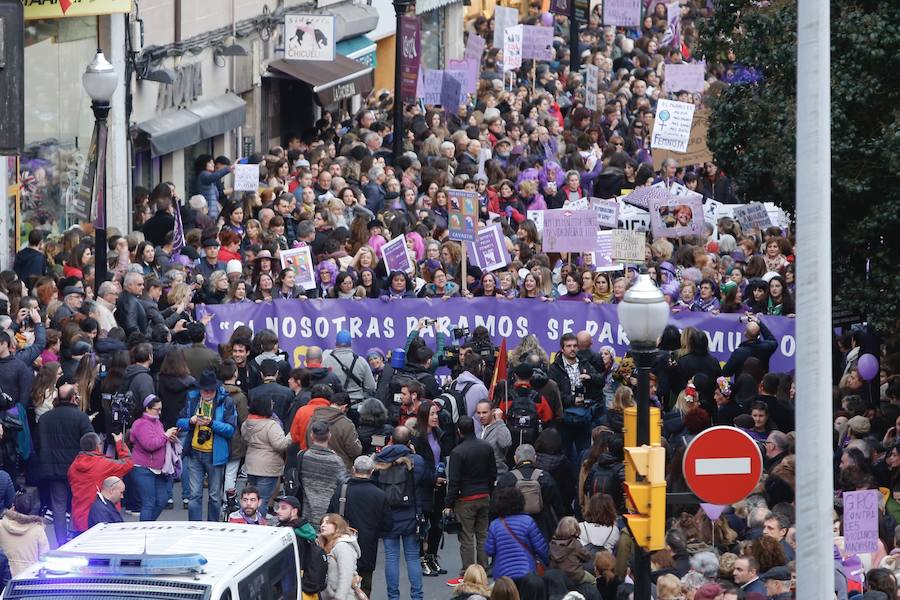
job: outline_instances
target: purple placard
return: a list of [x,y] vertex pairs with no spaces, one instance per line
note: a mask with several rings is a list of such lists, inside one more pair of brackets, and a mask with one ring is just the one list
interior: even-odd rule
[[477,192],[453,189],[449,189],[447,193],[448,201],[448,235],[451,240],[475,242],[479,227],[478,215],[479,205],[479,198]]
[[603,0],[603,24],[621,27],[640,27],[642,6],[642,0]]
[[509,264],[510,258],[500,224],[494,223],[479,230],[475,243],[467,242],[467,250],[475,265],[484,271],[494,271],[502,268]]
[[553,28],[533,25],[523,25],[522,58],[544,61],[548,61],[554,59],[553,38]]
[[478,35],[474,34],[469,34],[464,54],[464,59],[477,61],[480,65],[486,43],[484,39]]
[[451,59],[448,62],[446,72],[460,81],[461,87],[460,104],[466,103],[466,94],[476,92],[468,90],[474,86],[470,80],[471,76],[470,61],[466,59],[457,60]]
[[578,210],[556,209],[544,211],[543,250],[547,252],[594,252],[596,244],[597,220],[597,213],[592,210]]
[[400,20],[401,63],[400,67],[401,87],[401,99],[403,103],[411,104],[416,102],[417,94],[417,83],[419,75],[421,50],[420,23],[418,17],[403,15]]
[[569,16],[571,8],[569,3],[575,0],[551,0],[549,9],[551,13],[561,15]]
[[654,236],[671,238],[692,235],[702,235],[705,227],[702,198],[680,197],[669,194],[667,198],[656,197],[650,200],[649,210],[651,221],[651,230]]
[[843,492],[843,513],[844,551],[845,555],[860,554],[874,552],[878,549],[878,529],[879,511],[881,499],[879,490]]
[[649,210],[650,201],[655,198],[664,199],[668,199],[669,194],[668,190],[663,187],[640,187],[630,194],[626,195],[623,199],[625,202],[646,210]]
[[665,64],[665,87],[668,92],[675,93],[683,90],[690,92],[703,92],[705,88],[705,81],[706,63],[702,61],[694,63]]
[[[504,301],[491,298],[462,299],[453,298],[448,300],[409,299],[387,302],[380,300],[277,300],[273,302],[199,306],[198,318],[209,312],[215,317],[207,326],[207,344],[213,348],[226,343],[235,327],[248,324],[255,332],[267,328],[277,333],[280,347],[288,353],[294,366],[303,366],[308,346],[333,347],[336,333],[343,328],[349,330],[353,338],[353,350],[364,355],[371,348],[391,349],[404,346],[408,335],[421,317],[437,317],[442,331],[453,325],[469,326],[484,325],[497,345],[504,336],[513,347],[527,334],[535,334],[541,346],[549,352],[558,350],[561,333],[585,330],[591,335],[595,347],[610,345],[620,357],[629,349],[627,337],[619,322],[616,306],[567,302],[544,303],[525,300]],[[702,312],[690,312],[672,316],[670,321],[681,329],[692,326],[708,334],[710,351],[717,360],[725,362],[743,340],[744,325],[737,314],[714,315]],[[762,318],[779,344],[769,363],[771,372],[791,372],[795,369],[794,356],[796,345],[794,319],[768,316]],[[434,334],[425,331],[426,338]]]
[[441,103],[441,98],[444,80],[444,70],[423,70],[422,76],[421,97],[425,105],[436,105]]
[[411,274],[414,273],[415,266],[407,251],[406,241],[405,236],[400,235],[394,238],[384,244],[381,248],[382,259],[388,272],[400,270]]

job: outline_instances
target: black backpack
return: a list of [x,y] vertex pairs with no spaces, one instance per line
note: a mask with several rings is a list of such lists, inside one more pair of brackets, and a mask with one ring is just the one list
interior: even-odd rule
[[468,412],[468,408],[466,400],[466,396],[470,390],[475,384],[475,382],[464,382],[461,387],[456,387],[456,382],[453,382],[446,386],[438,399],[443,401],[444,408],[449,414],[453,424],[458,423],[459,417],[465,415],[471,416]]
[[408,468],[402,463],[394,463],[391,467],[378,471],[378,485],[385,493],[386,498],[392,509],[408,507],[415,498],[415,484],[412,470]]
[[313,542],[305,541],[301,542],[298,537],[298,542],[304,544],[302,560],[302,565],[301,588],[304,593],[311,594],[317,594],[325,590],[327,583],[328,559],[323,549]]
[[428,380],[429,374],[421,371],[414,373],[403,371],[394,371],[391,375],[388,385],[387,396],[382,399],[388,408],[390,415],[390,420],[395,422],[400,413],[400,399],[401,391],[407,381],[413,380],[420,383],[427,389],[426,381]]
[[533,444],[541,431],[541,422],[536,409],[536,402],[540,400],[539,395],[533,391],[527,396],[516,396],[511,399],[506,416],[506,423],[512,437],[511,452],[521,444]]
[[598,463],[594,463],[591,468],[585,480],[583,493],[589,498],[596,494],[601,493],[610,495],[617,507],[621,504],[623,497],[622,483],[624,480],[624,471],[622,466],[612,466]]

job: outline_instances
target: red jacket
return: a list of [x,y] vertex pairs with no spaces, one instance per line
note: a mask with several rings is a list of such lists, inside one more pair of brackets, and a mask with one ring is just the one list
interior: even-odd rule
[[300,446],[303,450],[307,449],[306,436],[307,430],[313,414],[317,408],[330,406],[330,401],[324,398],[312,398],[308,403],[297,411],[291,424],[290,431],[292,441]]
[[77,532],[82,532],[88,530],[88,515],[91,505],[95,499],[105,479],[112,476],[122,477],[132,469],[133,463],[129,450],[123,442],[119,441],[116,446],[117,455],[123,458],[119,460],[111,459],[102,454],[95,452],[80,452],[69,468],[67,473],[72,493],[72,506],[71,517],[72,529]]

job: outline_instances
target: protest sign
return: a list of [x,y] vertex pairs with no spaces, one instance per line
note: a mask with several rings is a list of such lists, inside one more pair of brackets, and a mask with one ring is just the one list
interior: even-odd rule
[[461,98],[464,98],[461,81],[451,73],[445,70],[442,75],[442,79],[440,99],[440,103],[442,107],[447,114],[455,114],[458,110],[461,103]]
[[640,187],[630,194],[624,196],[624,202],[636,206],[645,210],[649,210],[649,203],[652,198],[667,198],[669,193],[664,184],[662,185],[656,184],[651,187]]
[[614,232],[609,230],[602,230],[597,232],[597,248],[593,255],[593,261],[596,271],[619,271],[624,269],[624,264],[615,262],[612,257],[613,255],[613,238]]
[[448,227],[450,240],[475,242],[478,229],[478,219],[479,195],[473,191],[451,189],[447,191],[448,203]]
[[650,216],[648,211],[638,208],[634,206],[625,204],[620,206],[618,229],[633,231],[649,231],[650,227]]
[[284,19],[284,60],[327,61],[334,61],[336,49],[335,28],[336,16],[323,14],[285,14]]
[[703,92],[705,88],[705,75],[706,63],[702,61],[691,63],[665,64],[665,88],[668,92],[675,93],[682,91],[693,92]]
[[424,70],[420,72],[422,81],[420,97],[423,99],[424,104],[429,105],[435,105],[440,104],[444,80],[444,70]]
[[486,43],[484,39],[478,35],[470,33],[468,36],[464,55],[464,59],[469,60],[474,60],[480,64]]
[[607,200],[595,198],[591,198],[591,208],[596,212],[598,227],[605,227],[610,229],[614,229],[618,227],[619,204],[617,200]]
[[780,207],[771,202],[764,202],[764,204],[771,220],[772,224],[776,225],[784,229],[790,228],[790,219],[788,214]]
[[612,260],[616,261],[620,261],[627,264],[636,264],[643,263],[645,259],[646,234],[642,232],[638,232],[622,230],[612,230]]
[[650,202],[651,231],[655,237],[681,237],[687,235],[702,235],[704,230],[703,207],[701,198],[678,197],[670,194],[667,198],[653,198]]
[[506,29],[515,26],[518,22],[519,13],[517,9],[503,6],[497,6],[494,10],[494,31],[493,48],[503,48],[504,44],[504,33]]
[[588,64],[590,65],[586,65],[585,82],[585,107],[593,111],[597,111],[597,99],[599,80],[599,66]]
[[522,58],[546,61],[552,60],[554,56],[553,45],[553,28],[535,25],[523,25]]
[[642,5],[640,0],[603,0],[603,24],[619,27],[636,27],[640,26]]
[[415,266],[407,251],[405,235],[398,235],[390,240],[381,247],[381,255],[388,273],[395,271],[403,271],[410,274],[415,273]]
[[479,63],[472,59],[463,59],[459,60],[449,59],[447,66],[447,71],[460,80],[462,85],[461,104],[465,102],[465,94],[476,94],[479,74]]
[[544,210],[527,210],[526,215],[527,219],[535,223],[536,228],[538,232],[542,232],[544,228]]
[[312,258],[310,246],[304,246],[302,247],[289,249],[280,252],[281,269],[292,268],[295,273],[295,283],[306,290],[310,290],[316,287],[315,273]]
[[560,15],[569,16],[570,12],[570,5],[569,3],[574,0],[550,0],[550,6],[549,8],[551,13]]
[[756,202],[751,202],[750,204],[744,205],[735,205],[733,211],[734,217],[745,231],[749,231],[753,229],[763,230],[772,225],[768,212],[763,204]]
[[863,490],[861,491],[848,491],[843,493],[843,512],[844,550],[846,555],[864,554],[877,551],[878,545],[878,532],[879,512],[881,500],[879,490]]
[[707,145],[708,124],[710,111],[704,108],[697,110],[694,114],[687,151],[683,153],[657,148],[652,150],[653,164],[654,170],[660,170],[663,161],[669,158],[674,159],[678,167],[683,167],[700,164],[712,160],[713,156]]
[[[370,299],[349,302],[338,300],[279,300],[263,303],[233,303],[221,305],[198,306],[198,319],[209,313],[213,318],[207,325],[206,344],[212,348],[227,343],[235,328],[244,324],[257,333],[266,328],[278,334],[280,348],[285,351],[292,366],[304,366],[306,351],[309,346],[333,347],[335,335],[342,329],[350,330],[354,351],[364,356],[372,348],[404,348],[408,336],[422,316],[438,318],[438,330],[448,335],[451,327],[485,326],[495,345],[504,337],[512,348],[528,334],[536,335],[539,346],[548,351],[558,350],[561,334],[585,330],[598,348],[609,344],[622,357],[629,349],[629,341],[619,321],[616,305],[575,302],[543,302],[481,298],[452,298],[447,300],[413,299],[392,302]],[[710,354],[718,361],[726,361],[742,341],[745,327],[738,314],[713,315],[705,312],[686,312],[671,316],[670,322],[681,328],[694,327],[708,335]],[[766,316],[763,320],[779,344],[769,363],[772,372],[790,372],[795,370],[795,319]],[[425,330],[421,333],[430,346],[434,332]]]
[[467,242],[468,254],[473,258],[474,264],[484,271],[493,271],[501,269],[509,264],[510,258],[500,222],[479,229],[475,243]]
[[416,16],[402,15],[400,21],[401,67],[400,71],[401,83],[401,96],[404,103],[410,104],[415,103],[418,77],[420,69],[421,43],[420,21]]
[[236,191],[258,191],[260,184],[260,173],[259,164],[236,164],[234,171],[234,182],[233,189]]
[[503,38],[503,70],[506,71],[517,69],[521,66],[523,57],[522,53],[523,49],[523,27],[519,24],[506,29]]
[[544,211],[543,251],[548,252],[593,252],[596,244],[597,218],[597,213],[591,210],[580,210],[557,209]]
[[718,210],[724,204],[712,199],[707,199],[704,205],[704,220],[715,227],[718,221]]
[[685,153],[689,145],[692,121],[695,108],[693,104],[661,99],[657,102],[657,109],[653,126],[651,141],[651,148],[657,148]]
[[585,196],[576,200],[568,199],[564,201],[563,208],[570,210],[590,210],[591,206],[589,201]]

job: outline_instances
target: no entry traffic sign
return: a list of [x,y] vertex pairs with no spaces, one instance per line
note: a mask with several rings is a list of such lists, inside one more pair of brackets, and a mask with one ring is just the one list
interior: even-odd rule
[[757,485],[762,471],[762,456],[758,445],[749,435],[737,428],[725,426],[717,426],[706,430],[695,437],[686,448],[683,461],[683,473],[688,486],[699,498],[709,503],[724,505],[738,502],[747,496]]

